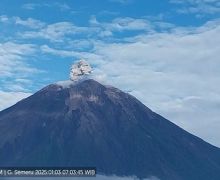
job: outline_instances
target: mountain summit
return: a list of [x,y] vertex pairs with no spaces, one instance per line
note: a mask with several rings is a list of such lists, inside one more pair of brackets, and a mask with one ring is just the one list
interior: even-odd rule
[[97,172],[100,174],[124,176],[136,176],[140,178],[145,178],[153,176],[157,177],[162,180],[219,180],[220,176],[220,150],[185,131],[161,116],[153,112],[134,97],[116,88],[103,85],[92,79],[88,79],[77,83],[70,83],[67,87],[59,83],[49,85],[31,96],[19,102],[13,106],[5,110],[0,112],[0,166],[32,166],[51,166],[55,167],[74,166],[80,166],[97,167]]

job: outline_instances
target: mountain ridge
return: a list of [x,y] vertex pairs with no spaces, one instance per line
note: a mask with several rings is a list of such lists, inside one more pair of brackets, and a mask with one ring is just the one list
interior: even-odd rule
[[134,97],[116,88],[105,86],[92,79],[89,79],[72,85],[67,88],[57,84],[53,84],[46,87],[29,97],[19,102],[13,106],[5,110],[0,112],[0,166],[93,166],[97,167],[99,173],[103,173],[109,175],[130,176],[134,175],[141,178],[146,178],[150,176],[155,176],[163,180],[190,180],[211,178],[214,180],[220,178],[220,149],[187,132],[173,123],[152,111]]

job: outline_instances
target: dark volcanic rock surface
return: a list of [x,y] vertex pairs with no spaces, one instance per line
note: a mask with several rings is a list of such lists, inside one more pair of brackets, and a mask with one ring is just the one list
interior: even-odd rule
[[55,84],[50,85],[31,96],[19,102],[15,105],[5,110],[0,112],[0,166],[54,166],[93,166],[97,167],[98,173],[109,174],[113,174],[121,176],[128,176],[135,175],[139,177],[144,177],[155,176],[163,180],[220,180],[220,150],[217,148],[190,134],[159,115],[153,112],[132,96],[117,89],[112,87],[107,87],[93,80],[87,80],[67,88]]

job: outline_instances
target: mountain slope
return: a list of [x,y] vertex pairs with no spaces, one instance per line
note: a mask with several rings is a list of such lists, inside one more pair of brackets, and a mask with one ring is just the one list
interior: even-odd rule
[[128,176],[135,175],[142,178],[144,177],[155,176],[163,180],[206,180],[208,179],[219,180],[220,176],[220,150],[217,148],[190,134],[159,115],[153,112],[132,96],[113,87],[107,87],[93,80],[85,80],[85,81],[64,87],[59,84],[52,84],[39,91],[30,97],[5,110],[0,113],[0,166],[93,166],[97,167],[98,173],[109,174],[115,174],[121,176]]

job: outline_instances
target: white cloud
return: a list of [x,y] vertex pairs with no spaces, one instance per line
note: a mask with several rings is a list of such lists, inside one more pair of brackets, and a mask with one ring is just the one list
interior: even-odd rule
[[37,7],[39,7],[39,5],[38,4],[30,3],[26,3],[28,4],[23,4],[22,7],[23,9],[32,10],[33,10]]
[[148,20],[144,19],[136,19],[130,18],[126,17],[128,18],[117,18],[112,21],[113,22],[109,24],[105,24],[105,28],[109,30],[115,31],[132,30],[148,30],[152,28],[150,22]]
[[15,25],[16,24],[24,26],[35,29],[39,29],[45,26],[45,23],[42,22],[38,20],[31,18],[29,18],[25,20],[23,20],[19,17],[14,17],[15,21]]
[[38,31],[27,31],[23,33],[19,34],[24,38],[38,38],[47,39],[53,42],[63,42],[68,35],[73,35],[87,32],[89,30],[85,27],[79,27],[69,22],[57,22],[59,23],[50,24],[43,28]]
[[39,20],[31,18],[24,19],[20,19],[22,18],[16,16],[12,17],[9,17],[5,15],[1,15],[0,18],[0,22],[3,23],[8,23],[12,24],[19,25],[30,28],[35,29],[39,29],[44,27],[45,25],[45,23]]
[[133,2],[133,0],[108,0],[111,2],[119,3],[124,4],[128,4]]
[[220,0],[170,0],[170,3],[176,4],[181,6],[181,7],[177,9],[178,14],[179,13],[190,14],[197,14],[198,17],[205,16],[203,15],[207,14],[211,15],[220,13]]
[[71,8],[68,4],[64,3],[55,3],[55,7],[56,6],[62,11],[71,10]]
[[62,11],[70,10],[71,8],[68,4],[64,3],[54,2],[50,2],[52,3],[27,3],[22,5],[22,8],[28,10],[33,10],[44,7],[51,8],[56,8]]
[[[159,22],[155,23],[155,25],[153,26],[148,20],[144,19],[122,18],[117,18],[112,21],[113,22],[106,23],[102,23],[97,21],[95,17],[92,17],[90,21],[90,27],[80,27],[73,24],[69,22],[60,22],[52,24],[50,24],[36,31],[28,31],[20,33],[20,36],[26,39],[36,38],[40,38],[49,40],[52,42],[71,42],[72,36],[80,34],[90,38],[91,35],[95,35],[92,37],[101,37],[112,36],[113,32],[132,31],[152,31],[154,27],[155,26],[161,26],[165,27],[165,22],[163,25]],[[33,22],[29,20],[24,21],[26,22],[22,22],[23,25],[28,24],[32,24],[30,23],[36,24],[36,21]],[[166,29],[168,26],[166,22],[166,24]]]
[[[96,31],[100,32],[97,34],[99,37],[109,37],[116,38],[113,36],[117,33],[124,33],[124,37],[125,36],[127,35],[123,32],[134,32],[138,34],[143,33],[153,33],[157,31],[158,29],[162,31],[167,31],[175,27],[173,24],[161,21],[161,19],[158,19],[158,17],[153,20],[152,21],[152,17],[140,18],[122,17],[124,18],[116,18],[109,22],[101,22],[97,20],[95,16],[92,16],[89,22],[91,27],[89,28],[96,27]],[[118,38],[119,41],[123,39],[124,38]]]
[[[126,17],[122,18],[116,18],[109,22],[99,22],[93,15],[89,22],[89,26],[87,27],[77,26],[70,22],[59,22],[51,24],[46,24],[38,20],[30,18],[23,20],[18,17],[14,17],[15,21],[15,24],[26,26],[30,28],[37,29],[35,30],[28,30],[18,33],[20,38],[27,39],[44,39],[48,40],[52,42],[61,43],[65,42],[65,45],[71,45],[72,40],[78,35],[80,35],[84,45],[89,42],[90,46],[93,39],[100,38],[109,37],[114,38],[114,33],[128,31],[132,31],[137,33],[144,32],[153,32],[157,29],[167,30],[174,27],[174,25],[169,23],[162,22],[158,20],[153,22],[147,19],[143,18],[138,19]],[[93,38],[92,41],[91,37]]]
[[112,22],[107,22],[109,23],[103,22],[105,23],[97,21],[96,17],[93,16],[90,20],[90,24],[93,26],[99,27],[99,28],[103,29],[103,32],[107,32],[111,34],[108,35],[112,35],[112,32],[130,31],[141,31],[139,30],[145,31],[149,31],[153,29],[153,26],[151,22],[146,19],[136,19],[127,17],[123,18],[117,18],[112,20]]
[[8,16],[4,15],[1,15],[0,18],[0,22],[4,23],[8,21],[9,20]]
[[0,90],[0,111],[6,108],[11,106],[16,103],[22,99],[23,99],[31,95],[30,93],[18,92],[5,92]]
[[77,57],[81,56],[81,53],[74,51],[58,50],[51,48],[50,47],[46,45],[42,45],[40,48],[43,53],[47,53],[60,56],[65,57]]
[[63,57],[67,57],[81,59],[85,59],[90,62],[92,61],[92,63],[97,65],[104,61],[102,60],[102,56],[92,53],[86,52],[81,52],[65,50],[61,50],[52,48],[46,45],[42,45],[40,48],[42,52],[46,54],[50,54]]
[[89,39],[79,39],[75,40],[72,40],[68,42],[68,47],[71,49],[81,50],[90,49],[93,47],[93,40]]
[[[23,91],[27,92],[29,90],[25,88],[25,87],[29,81],[28,86],[31,85],[31,81],[27,79],[30,78],[30,74],[32,75],[40,72],[38,69],[31,67],[27,61],[27,57],[31,57],[35,52],[35,46],[34,46],[30,44],[18,44],[11,42],[7,42],[5,43],[0,43],[0,84],[1,82],[0,90],[17,91]],[[1,102],[0,102],[1,105],[3,103]],[[13,96],[12,99],[14,98]]]

